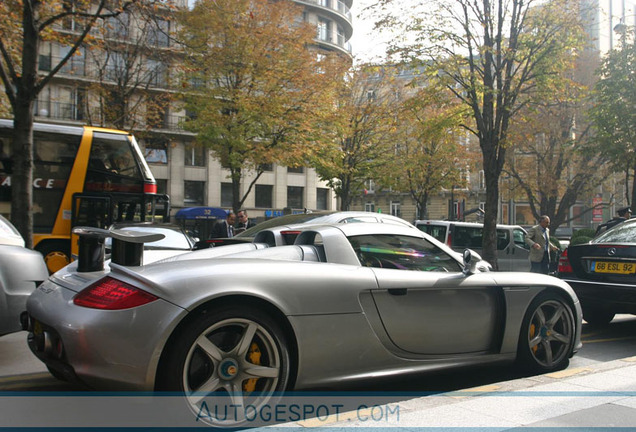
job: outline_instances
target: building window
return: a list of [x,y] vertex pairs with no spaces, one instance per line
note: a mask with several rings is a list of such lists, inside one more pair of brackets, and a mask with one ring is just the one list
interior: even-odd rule
[[365,182],[365,194],[374,194],[375,192],[375,182],[372,180],[368,180],[366,181]]
[[317,188],[316,199],[316,209],[321,210],[326,210],[328,209],[328,205],[329,189],[325,188]]
[[185,166],[205,166],[206,162],[207,151],[207,147],[194,143],[190,143],[185,146],[184,162]]
[[300,173],[300,174],[304,173],[304,167],[287,167],[287,172],[290,173]]
[[304,192],[304,187],[292,186],[287,186],[287,207],[291,208],[300,209],[304,208],[304,202],[303,198]]
[[221,183],[221,207],[230,207],[230,209],[233,205],[233,200],[232,183]]
[[169,37],[170,25],[169,21],[162,19],[155,19],[156,26],[152,27],[149,31],[148,39],[150,46],[165,47],[169,47]]
[[159,60],[148,59],[146,63],[148,84],[152,87],[163,88],[167,87],[167,65]]
[[157,189],[157,194],[161,195],[164,194],[168,194],[167,189],[167,179],[156,179]]
[[259,208],[273,208],[273,202],[272,198],[273,194],[273,185],[255,185],[255,206]]
[[322,41],[330,42],[331,41],[330,34],[330,22],[327,20],[320,18],[317,25],[317,39],[321,40]]
[[398,217],[401,217],[401,203],[399,202],[391,201],[390,205],[391,207],[391,215]]
[[273,170],[273,164],[269,163],[270,164],[260,164],[258,167],[258,169],[264,172],[272,172]]
[[130,19],[130,14],[127,12],[123,12],[118,15],[119,16],[107,18],[106,23],[107,37],[115,39],[126,39],[129,37]]
[[145,146],[145,158],[148,163],[159,164],[168,164],[168,141],[164,139],[158,139],[150,139],[146,141]]
[[184,205],[195,206],[200,205],[204,205],[204,192],[205,182],[199,181],[184,181]]
[[375,212],[375,204],[372,202],[368,202],[366,203],[365,204],[365,211],[368,212]]
[[[73,55],[68,60],[60,70],[61,74],[81,76],[85,76],[85,67],[86,51],[85,47],[79,47]],[[62,59],[67,56],[71,49],[71,46],[63,46],[59,48],[60,55],[58,61]]]

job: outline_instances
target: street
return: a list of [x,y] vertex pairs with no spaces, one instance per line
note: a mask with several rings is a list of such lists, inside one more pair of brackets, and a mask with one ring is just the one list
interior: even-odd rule
[[[0,337],[0,391],[85,391],[83,387],[57,380],[50,375],[45,367],[29,350],[26,343],[26,331]],[[445,392],[487,385],[522,377],[524,375],[512,366],[484,367],[456,371],[422,375],[397,379],[371,382],[362,387],[349,388],[353,390],[404,392]],[[618,315],[608,327],[592,327],[584,323],[583,328],[583,348],[571,359],[569,369],[585,368],[597,364],[624,358],[636,356],[636,316],[626,315]]]

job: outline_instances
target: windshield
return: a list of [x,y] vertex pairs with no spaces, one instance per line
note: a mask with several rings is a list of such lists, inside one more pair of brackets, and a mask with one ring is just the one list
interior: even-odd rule
[[631,222],[624,222],[594,238],[590,243],[634,243],[634,239],[636,238],[636,223]]
[[259,223],[255,226],[235,236],[235,237],[248,238],[255,237],[257,233],[263,230],[279,226],[297,224],[301,224],[331,213],[325,212],[317,212],[315,213],[306,213],[287,215],[273,218]]

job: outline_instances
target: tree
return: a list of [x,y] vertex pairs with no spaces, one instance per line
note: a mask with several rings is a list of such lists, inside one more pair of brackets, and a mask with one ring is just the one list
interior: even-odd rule
[[171,62],[175,56],[173,39],[169,31],[171,4],[167,2],[160,9],[149,3],[138,3],[120,15],[107,19],[101,29],[103,34],[95,43],[98,49],[90,50],[88,54],[93,66],[94,80],[89,86],[90,94],[95,103],[86,105],[86,117],[90,124],[112,127],[123,130],[139,129],[141,125],[151,128],[161,126],[164,113],[171,99],[173,92],[161,91],[170,87],[168,70]]
[[[591,112],[591,116],[596,132],[593,151],[601,148],[601,153],[612,163],[614,170],[625,174],[626,192],[626,199],[633,206],[636,201],[636,76],[636,44],[634,36],[634,28],[626,29],[621,38],[620,48],[611,51],[603,61],[599,73],[600,77],[595,88],[595,103]],[[631,194],[629,182],[632,178]]]
[[[138,0],[4,0],[0,5],[0,14],[4,17],[0,27],[0,77],[14,116],[14,132],[11,150],[13,159],[11,220],[24,238],[27,247],[33,247],[33,193],[32,189],[33,175],[33,107],[38,95],[62,67],[77,53],[79,48],[90,41],[89,34],[99,20],[116,16]],[[66,55],[45,74],[40,74],[38,66],[40,44],[44,41],[55,41],[70,47]]]
[[396,42],[394,52],[409,61],[426,61],[443,84],[472,111],[471,123],[463,125],[479,140],[486,186],[483,257],[496,268],[496,228],[499,200],[499,180],[505,163],[509,140],[510,125],[521,108],[535,97],[539,97],[536,84],[541,80],[552,79],[563,66],[559,61],[561,53],[570,49],[578,25],[567,0],[554,0],[543,2],[536,0],[439,0],[437,10],[422,14],[415,14],[413,18],[405,21],[403,16],[387,14],[385,6],[395,4],[398,0],[378,0],[377,5],[385,16],[377,23],[380,28],[404,29],[405,36]]
[[399,98],[397,94],[404,83],[395,80],[397,69],[391,66],[381,67],[370,65],[361,65],[349,71],[346,79],[339,82],[335,105],[329,121],[325,122],[323,132],[328,139],[324,146],[316,153],[312,162],[321,178],[327,181],[339,198],[341,210],[349,210],[354,194],[360,193],[365,187],[366,181],[378,178],[380,169],[390,161],[393,151],[393,139]]
[[417,204],[420,215],[426,215],[429,196],[442,190],[465,187],[466,177],[462,175],[466,173],[466,165],[470,164],[466,150],[460,143],[460,126],[466,113],[464,107],[444,88],[426,86],[402,102],[400,112],[397,118],[395,142],[396,146],[394,158],[383,167],[383,185],[390,186],[393,191],[407,191]]
[[551,100],[547,100],[539,105],[533,107],[532,112],[524,115],[522,121],[516,123],[512,136],[515,143],[514,149],[508,154],[509,158],[504,171],[514,179],[528,202],[535,218],[539,221],[540,215],[548,215],[551,219],[551,228],[554,230],[562,224],[571,220],[569,210],[584,194],[591,192],[606,179],[607,172],[604,168],[603,160],[597,152],[586,151],[590,140],[589,128],[577,131],[574,127],[577,118],[581,121],[583,117],[580,107],[576,101],[557,100],[556,96]]
[[[184,80],[186,108],[191,116],[184,126],[197,134],[197,142],[210,148],[228,170],[232,186],[234,211],[240,209],[245,199],[264,170],[265,164],[279,163],[289,166],[302,166],[315,146],[323,140],[317,126],[323,110],[330,109],[330,85],[337,77],[338,61],[329,57],[319,56],[308,48],[313,42],[315,27],[308,23],[298,22],[303,12],[290,2],[261,0],[201,0],[179,18],[182,29],[180,39],[185,49]],[[255,173],[241,195],[241,185],[248,171]]]

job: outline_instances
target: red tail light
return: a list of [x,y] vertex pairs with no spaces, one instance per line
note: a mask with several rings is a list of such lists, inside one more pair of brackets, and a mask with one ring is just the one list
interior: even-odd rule
[[452,233],[449,231],[447,238],[447,245],[450,247],[452,247]]
[[559,259],[558,269],[558,273],[573,273],[573,270],[569,261],[568,255],[568,251],[566,248],[562,253]]
[[144,193],[149,194],[157,194],[157,184],[151,183],[144,183]]
[[75,305],[89,308],[107,310],[119,310],[137,307],[152,302],[158,298],[131,285],[109,277],[107,277],[85,289],[76,295],[73,301]]

